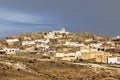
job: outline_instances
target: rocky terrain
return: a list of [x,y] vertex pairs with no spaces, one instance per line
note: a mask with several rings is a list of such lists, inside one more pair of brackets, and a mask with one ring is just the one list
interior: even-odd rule
[[84,62],[78,63],[69,62],[57,61],[52,61],[45,59],[47,60],[42,60],[38,58],[32,58],[20,56],[2,55],[0,57],[0,80],[120,80],[120,69],[119,71],[120,65],[115,65],[109,64],[111,65],[102,64],[88,63]]

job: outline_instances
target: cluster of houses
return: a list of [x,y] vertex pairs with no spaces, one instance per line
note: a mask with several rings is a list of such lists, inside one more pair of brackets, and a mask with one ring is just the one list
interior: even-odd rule
[[[6,39],[6,43],[10,46],[8,48],[7,46],[0,50],[0,54],[20,54],[20,52],[27,53],[33,53],[31,52],[42,54],[43,56],[47,56],[50,58],[48,59],[61,60],[70,61],[79,60],[83,60],[95,62],[110,63],[120,63],[120,57],[119,53],[111,52],[107,51],[108,49],[112,49],[116,48],[118,44],[115,43],[117,42],[111,41],[99,41],[93,42],[93,38],[89,38],[84,40],[84,42],[82,42],[72,41],[72,39],[67,39],[69,38],[65,36],[67,36],[73,33],[67,32],[66,33],[65,28],[63,28],[59,31],[55,31],[49,32],[45,34],[43,34],[43,38],[39,38],[33,39],[31,37],[25,36],[22,40],[18,39],[20,38]],[[15,45],[18,44],[22,47],[13,47],[10,45]],[[75,36],[73,36],[73,40],[74,39]],[[90,44],[85,44],[88,43]]]

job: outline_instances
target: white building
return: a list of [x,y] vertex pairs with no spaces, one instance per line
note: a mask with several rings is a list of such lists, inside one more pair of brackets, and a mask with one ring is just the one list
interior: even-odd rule
[[109,63],[116,64],[114,63],[120,64],[120,57],[110,57],[112,58],[108,58],[108,63]]
[[19,52],[19,48],[4,48],[3,50],[7,52]]
[[22,46],[29,45],[34,45],[35,43],[35,41],[23,41],[22,44]]
[[102,43],[93,43],[89,45],[92,47],[98,48],[102,46]]
[[66,32],[65,29],[66,28],[63,28],[59,31],[52,31],[53,34],[58,33],[62,34],[63,33],[68,34],[70,32]]
[[77,42],[67,42],[64,44],[62,45],[70,46],[74,46],[76,47],[83,46]]
[[29,37],[24,37],[24,40],[31,40],[31,38]]
[[59,58],[60,57],[61,58],[65,56],[64,53],[55,53],[54,57]]
[[117,63],[117,57],[111,57],[113,58],[108,58],[108,63]]
[[90,51],[87,49],[83,49],[85,50],[81,50],[81,53],[88,53]]
[[49,39],[37,39],[39,40],[35,40],[35,42],[46,43],[50,42],[49,41]]
[[81,55],[82,54],[81,51],[76,51],[75,58],[78,59],[79,59],[79,58]]
[[15,42],[19,42],[19,39],[7,39],[6,42],[11,43]]
[[39,44],[41,45],[37,44],[36,47],[39,48],[43,48],[45,50],[49,49],[49,45]]

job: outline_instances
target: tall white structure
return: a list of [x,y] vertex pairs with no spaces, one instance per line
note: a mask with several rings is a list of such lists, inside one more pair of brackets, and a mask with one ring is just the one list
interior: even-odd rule
[[65,33],[63,32],[65,32],[65,28],[63,28],[65,27],[61,28],[61,32]]
[[63,29],[62,27],[60,31],[52,31],[52,34],[58,33],[62,34],[63,33],[68,34],[70,32],[66,32],[64,26]]

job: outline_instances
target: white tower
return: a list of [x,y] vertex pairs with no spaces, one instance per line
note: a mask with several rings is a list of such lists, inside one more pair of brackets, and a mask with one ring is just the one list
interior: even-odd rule
[[65,32],[65,28],[63,28],[65,27],[61,28],[61,32]]

